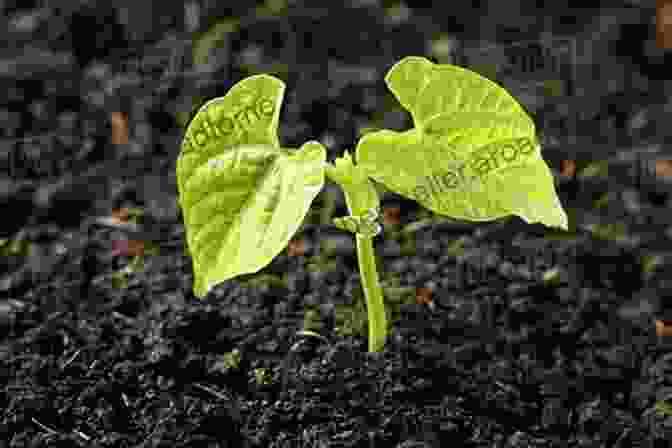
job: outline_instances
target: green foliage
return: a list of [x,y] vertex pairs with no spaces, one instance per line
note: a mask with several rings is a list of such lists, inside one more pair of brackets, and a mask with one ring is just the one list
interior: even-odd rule
[[671,416],[672,414],[672,404],[665,400],[658,400],[655,404],[655,411],[658,416]]
[[263,367],[261,368],[254,368],[254,379],[257,385],[268,385],[272,383],[273,378],[271,370],[268,368]]
[[278,119],[284,91],[284,82],[270,76],[259,75],[247,78],[234,86],[226,96],[209,101],[200,110],[188,128],[177,163],[178,187],[187,230],[187,240],[194,261],[195,273],[194,294],[202,298],[213,285],[242,274],[255,273],[265,266],[282,251],[298,229],[312,202],[323,186],[326,151],[318,142],[308,142],[297,151],[290,151],[279,147],[277,133]]
[[519,103],[497,84],[470,71],[453,65],[437,65],[424,58],[408,56],[396,64],[385,77],[388,87],[412,117],[416,128],[403,132],[384,130],[364,135],[357,145],[357,164],[373,179],[405,197],[415,200],[434,213],[471,221],[487,221],[515,214],[529,223],[539,222],[554,227],[567,228],[567,217],[556,195],[551,171],[543,160],[532,120]]
[[31,247],[32,243],[27,239],[18,236],[11,239],[0,239],[0,256],[7,257],[11,256],[26,257],[30,255],[31,251]]
[[237,369],[239,366],[241,359],[241,352],[237,349],[235,349],[230,352],[225,353],[223,356],[223,366],[226,370]]
[[[567,217],[556,195],[551,172],[543,160],[532,120],[520,105],[499,85],[468,70],[450,65],[437,65],[421,57],[406,57],[392,67],[384,79],[390,90],[412,117],[416,128],[403,132],[381,130],[364,134],[356,146],[356,164],[348,150],[332,164],[326,162],[326,148],[313,140],[294,150],[279,147],[277,129],[285,86],[281,80],[266,74],[250,76],[237,83],[225,96],[208,101],[200,109],[187,128],[177,164],[178,190],[187,232],[187,241],[194,265],[194,294],[201,298],[215,285],[236,276],[258,272],[281,252],[300,227],[327,177],[342,188],[350,215],[333,220],[337,227],[354,232],[364,295],[368,305],[369,351],[381,351],[387,330],[386,311],[377,273],[372,241],[379,231],[380,190],[373,181],[424,206],[427,218],[436,214],[467,221],[487,221],[516,214],[528,222],[567,229]],[[357,329],[359,324],[355,320],[349,328]]]
[[240,367],[240,363],[242,359],[242,354],[239,349],[235,348],[231,351],[223,354],[222,357],[215,362],[213,364],[209,369],[210,372],[216,372],[226,374],[238,370]]

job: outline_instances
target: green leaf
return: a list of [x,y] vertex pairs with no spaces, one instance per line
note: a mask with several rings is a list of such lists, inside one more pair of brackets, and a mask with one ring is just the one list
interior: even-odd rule
[[272,383],[272,371],[268,368],[262,367],[260,368],[255,368],[254,371],[255,380],[258,385],[267,385]]
[[255,273],[270,263],[286,246],[303,221],[313,200],[323,187],[327,150],[318,142],[307,142],[298,150],[280,149],[277,136],[277,125],[285,83],[269,75],[255,75],[240,81],[224,96],[207,102],[199,111],[187,129],[177,164],[179,199],[185,221],[187,241],[194,265],[194,295],[202,298],[214,285],[242,274]]
[[241,358],[241,352],[237,349],[235,349],[230,352],[225,353],[223,356],[222,363],[226,370],[234,369],[239,367],[240,362]]
[[0,256],[12,256],[25,257],[31,254],[31,249],[32,243],[27,239],[21,236],[17,236],[12,239],[4,239],[0,240]]
[[657,415],[662,416],[671,416],[672,414],[672,404],[665,400],[660,400],[655,403],[655,411]]
[[452,65],[437,65],[424,58],[408,57],[398,62],[388,73],[385,79],[389,88],[398,100],[412,115],[415,128],[404,132],[384,130],[364,135],[357,145],[356,154],[357,164],[368,176],[401,195],[414,200],[435,213],[457,219],[473,221],[487,221],[515,214],[528,222],[567,229],[567,217],[555,192],[552,174],[542,157],[533,121],[520,104],[503,88],[474,72]]

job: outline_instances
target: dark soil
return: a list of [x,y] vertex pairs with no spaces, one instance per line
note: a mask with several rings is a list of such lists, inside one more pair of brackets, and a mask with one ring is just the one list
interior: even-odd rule
[[[428,2],[407,9],[392,1],[305,1],[266,15],[248,2],[200,2],[199,22],[192,26],[182,2],[79,1],[1,2],[0,97],[1,136],[0,232],[3,239],[0,290],[0,448],[9,447],[597,447],[672,447],[672,417],[664,413],[672,394],[670,342],[656,335],[655,320],[666,319],[672,232],[665,164],[652,162],[656,175],[642,181],[621,159],[643,149],[666,150],[670,114],[669,51],[655,48],[654,10],[634,1],[607,9],[581,2],[538,8],[526,1],[488,2]],[[407,55],[433,56],[431,42],[444,35],[472,43],[482,39],[502,44],[539,37],[549,31],[578,41],[571,94],[534,111],[549,144],[543,151],[554,171],[561,200],[571,218],[571,232],[557,232],[513,218],[485,224],[464,224],[437,217],[395,194],[383,192],[383,207],[399,209],[399,223],[387,222],[375,245],[392,327],[383,353],[367,354],[366,324],[353,237],[334,228],[330,218],[347,214],[342,194],[330,184],[318,198],[292,246],[257,274],[226,281],[200,301],[192,293],[193,272],[176,197],[175,164],[185,123],[203,101],[222,94],[249,73],[273,72],[288,84],[279,133],[284,146],[295,147],[316,138],[329,147],[329,160],[354,147],[362,127],[410,128],[411,121],[384,86],[383,77],[392,64]],[[213,71],[191,76],[191,42],[210,26],[234,18],[240,25],[219,39],[207,62]],[[577,169],[610,159],[610,175],[576,176],[562,172],[564,159],[576,160]],[[112,144],[113,112],[128,116],[129,142]],[[114,226],[109,217],[123,206],[142,210],[135,222]],[[135,261],[124,241],[143,241],[146,253]],[[303,329],[320,332],[322,338],[300,333]]]

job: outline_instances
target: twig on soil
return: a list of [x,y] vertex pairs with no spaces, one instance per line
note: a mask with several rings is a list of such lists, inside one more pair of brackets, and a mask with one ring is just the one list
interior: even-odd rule
[[215,390],[207,386],[203,385],[199,383],[194,383],[194,386],[204,391],[209,393],[222,400],[226,400],[231,401],[231,398],[225,394]]
[[38,421],[33,417],[31,417],[31,420],[50,435],[60,435],[61,433],[54,429],[47,426],[43,424]]

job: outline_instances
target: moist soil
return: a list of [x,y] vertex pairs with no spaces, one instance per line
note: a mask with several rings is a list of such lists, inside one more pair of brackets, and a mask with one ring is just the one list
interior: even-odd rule
[[[669,270],[668,193],[637,184],[613,192],[590,177],[577,176],[557,154],[576,151],[595,160],[665,140],[667,84],[656,74],[670,56],[662,50],[647,51],[654,11],[628,3],[615,9],[542,10],[511,1],[513,12],[482,6],[451,13],[436,5],[405,7],[393,2],[297,3],[271,12],[262,4],[201,8],[197,26],[181,6],[109,5],[101,1],[21,6],[10,1],[1,3],[4,47],[0,64],[3,170],[0,188],[3,242],[0,287],[0,447],[526,447],[667,447],[672,443],[672,418],[664,412],[672,390],[670,343],[656,333],[656,321],[664,323]],[[273,72],[288,84],[279,133],[284,146],[296,147],[313,138],[328,146],[330,161],[355,145],[362,127],[411,128],[410,119],[384,87],[383,74],[405,55],[424,55],[442,32],[470,41],[483,37],[500,43],[539,37],[548,28],[585,44],[573,60],[585,77],[574,80],[581,110],[550,106],[543,113],[558,116],[544,131],[559,138],[571,137],[565,123],[579,116],[580,143],[560,143],[548,150],[560,200],[570,215],[571,232],[558,232],[514,218],[488,223],[459,223],[431,214],[412,201],[381,189],[385,230],[373,240],[391,326],[383,353],[367,353],[366,319],[353,236],[335,229],[330,218],[348,214],[341,192],[331,184],[324,188],[289,247],[259,272],[218,284],[202,301],[192,295],[193,274],[175,182],[175,164],[185,123],[205,100],[224,94],[235,82],[252,73]],[[190,43],[212,25],[237,19],[230,33],[218,38],[207,75],[189,76]],[[162,48],[183,56],[168,74]],[[655,173],[665,176],[665,165],[656,165]]]

